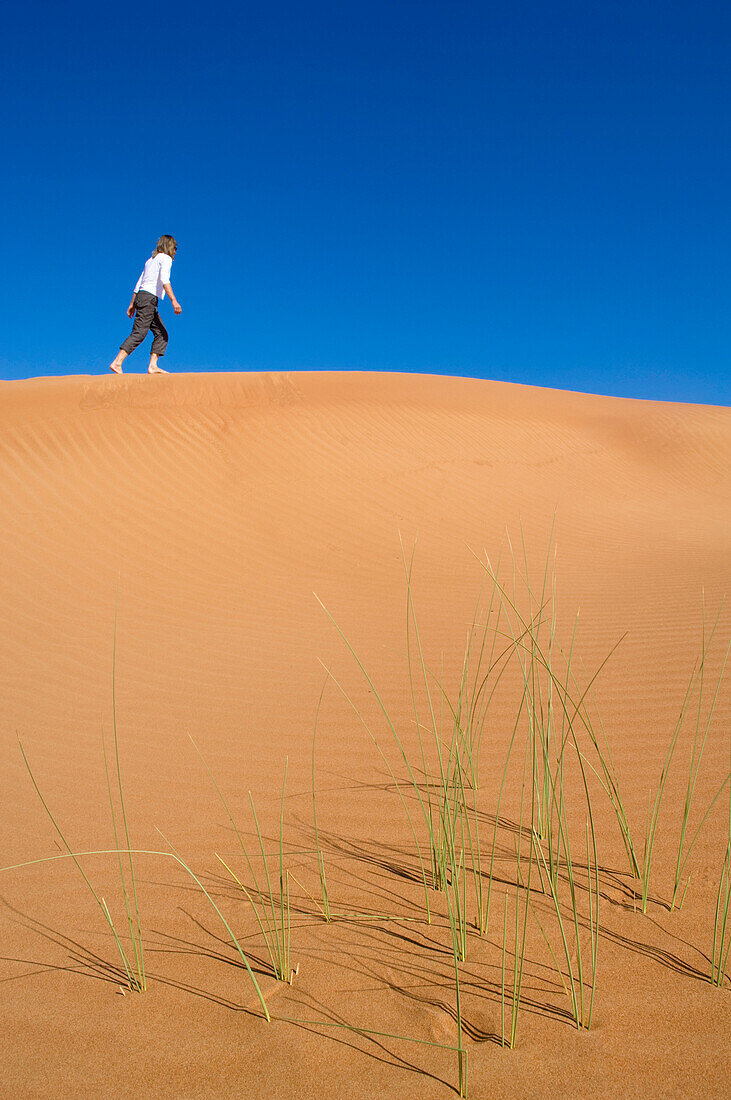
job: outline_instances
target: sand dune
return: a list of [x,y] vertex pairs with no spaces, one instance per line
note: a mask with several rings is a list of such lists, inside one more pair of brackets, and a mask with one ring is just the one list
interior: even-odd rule
[[[488,557],[510,579],[515,558],[540,586],[547,557],[554,565],[557,633],[568,646],[578,611],[576,667],[587,680],[619,641],[594,689],[640,850],[647,808],[706,627],[720,614],[705,673],[711,696],[731,633],[728,593],[731,540],[731,411],[721,408],[620,400],[467,379],[398,375],[295,373],[50,378],[4,383],[0,389],[0,664],[4,688],[0,738],[2,866],[38,859],[62,850],[19,754],[20,737],[42,791],[78,851],[113,847],[101,742],[112,733],[112,661],[116,620],[116,710],[125,798],[135,847],[160,850],[159,827],[203,876],[255,961],[273,1014],[309,1023],[262,1022],[250,981],[216,915],[190,879],[165,857],[141,857],[138,863],[150,976],[147,993],[119,995],[114,942],[80,876],[67,859],[1,873],[5,1096],[447,1096],[456,1084],[455,1055],[450,1050],[321,1026],[322,1020],[449,1045],[456,1043],[455,996],[443,895],[435,894],[435,922],[423,923],[412,835],[382,758],[334,684],[326,690],[317,727],[318,813],[338,904],[352,911],[411,919],[323,922],[304,887],[313,888],[311,765],[313,726],[327,666],[364,710],[396,769],[401,765],[372,693],[314,592],[350,640],[407,741],[414,734],[405,643],[406,587],[402,550],[414,551],[413,593],[427,664],[455,686]],[[597,808],[599,862],[608,875],[600,910],[599,965],[594,1026],[587,1032],[572,1027],[558,975],[531,916],[517,1049],[499,1046],[503,882],[496,925],[471,945],[464,967],[463,1018],[472,1096],[725,1096],[728,1082],[729,992],[709,984],[713,910],[728,833],[727,787],[692,850],[692,880],[681,912],[667,910],[695,719],[683,731],[665,795],[648,914],[633,912],[626,856],[611,810]],[[288,759],[285,823],[297,899],[291,953],[301,970],[291,988],[270,978],[250,905],[223,882],[215,853],[236,858],[236,837],[188,736],[192,735],[252,838],[247,792],[252,790],[268,838],[277,834],[282,775]],[[508,676],[483,743],[479,800],[489,838],[518,680]],[[722,683],[698,778],[692,820],[696,825],[729,769],[729,678]],[[114,859],[90,856],[84,866],[120,910]]]

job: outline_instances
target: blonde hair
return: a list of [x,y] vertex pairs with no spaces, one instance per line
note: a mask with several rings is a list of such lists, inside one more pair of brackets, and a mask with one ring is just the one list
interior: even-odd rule
[[175,238],[169,235],[163,235],[158,240],[152,255],[153,257],[160,253],[164,253],[173,259],[177,245]]

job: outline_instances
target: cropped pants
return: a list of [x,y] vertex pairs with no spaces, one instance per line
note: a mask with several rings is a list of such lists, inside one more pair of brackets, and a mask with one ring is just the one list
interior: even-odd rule
[[135,310],[133,330],[130,335],[121,345],[121,349],[129,354],[137,348],[147,335],[148,331],[153,330],[153,339],[151,353],[160,356],[164,356],[168,340],[168,334],[161,320],[157,309],[158,303],[158,297],[146,291],[139,291],[135,297]]

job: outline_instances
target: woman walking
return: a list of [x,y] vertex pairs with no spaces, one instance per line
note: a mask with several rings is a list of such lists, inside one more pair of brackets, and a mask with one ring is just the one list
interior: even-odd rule
[[160,237],[151,256],[147,261],[135,287],[127,313],[130,318],[134,315],[135,319],[132,332],[121,346],[118,354],[110,365],[111,371],[122,374],[122,362],[145,338],[150,329],[154,333],[148,373],[167,373],[158,364],[158,358],[164,355],[168,340],[168,334],[158,314],[158,303],[167,292],[176,314],[182,313],[182,309],[174,294],[170,280],[172,263],[177,250],[177,244],[173,236],[165,235]]

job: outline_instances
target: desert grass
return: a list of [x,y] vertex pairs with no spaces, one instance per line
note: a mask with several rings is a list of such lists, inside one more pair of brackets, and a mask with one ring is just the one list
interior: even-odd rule
[[731,948],[731,927],[728,922],[731,906],[731,793],[730,791],[728,813],[728,838],[718,886],[714,916],[711,961],[711,983],[722,989],[726,980],[729,955]]
[[[404,744],[377,688],[352,644],[326,607],[319,601],[358,665],[384,715],[402,761],[425,828],[428,846],[429,886],[445,896],[453,963],[457,1029],[458,1087],[460,1097],[467,1094],[467,1052],[464,1045],[460,969],[468,954],[468,877],[474,884],[477,931],[484,932],[486,904],[483,900],[482,850],[480,842],[476,795],[479,784],[479,747],[489,707],[477,708],[483,694],[488,705],[496,686],[486,691],[492,673],[497,683],[514,648],[513,640],[502,637],[495,624],[489,649],[487,643],[492,601],[485,626],[477,629],[479,602],[475,610],[467,640],[456,698],[451,700],[441,679],[428,672],[412,592],[413,555],[408,563],[404,557],[407,588],[407,651],[410,688],[418,746],[418,763],[410,760]],[[425,910],[427,922],[431,921],[425,858],[400,782],[381,745],[343,685],[332,677],[384,759],[409,821],[416,847],[426,899]],[[524,893],[522,933],[517,932],[512,996],[511,1045],[514,1045],[520,1002],[532,861],[528,869],[528,888]],[[417,701],[416,678],[422,684],[428,719],[423,723]],[[445,737],[442,715],[446,704],[449,726]],[[483,659],[488,652],[487,672],[483,671]],[[439,719],[434,695],[439,695]]]
[[681,823],[676,864],[670,908],[681,907],[688,884],[686,872],[688,860],[702,827],[729,779],[727,775],[706,811],[692,838],[688,842],[688,828],[692,810],[696,784],[709,731],[714,714],[731,644],[727,648],[707,713],[703,713],[705,674],[710,649],[718,624],[721,612],[721,607],[707,636],[706,631],[704,606],[700,652],[690,676],[677,720],[669,741],[655,792],[649,796],[640,877],[640,896],[642,913],[647,913],[653,856],[664,793],[682,729],[691,708],[695,709],[695,727],[689,765],[686,792]]
[[731,643],[727,647],[704,724],[703,713],[703,701],[705,681],[705,670],[709,649],[716,631],[722,608],[720,606],[709,636],[706,640],[705,607],[704,601],[701,644],[697,682],[697,703],[694,735],[689,764],[687,785],[678,845],[678,850],[671,902],[671,909],[682,903],[688,884],[685,874],[687,863],[696,841],[706,820],[731,777],[731,770],[726,777],[708,807],[692,838],[687,842],[688,826],[700,767],[731,647]]
[[[535,832],[537,801],[535,797],[536,773],[534,755],[535,747],[527,740],[524,758],[523,777],[521,789],[518,837],[515,847],[516,876],[512,991],[509,1038],[507,1044],[512,1050],[516,1044],[524,969],[528,921],[531,893],[531,879],[534,863],[531,850],[528,855],[528,869],[525,883],[523,879],[521,857],[524,831],[524,808],[526,785],[526,764],[530,757],[531,769],[531,779],[530,792],[531,812],[530,835],[532,840]],[[521,916],[521,888],[523,895],[522,918]],[[502,1039],[505,1046],[504,1021]]]
[[330,908],[324,857],[320,840],[317,818],[316,791],[316,780],[315,773],[316,755],[315,750],[319,716],[326,687],[328,682],[327,677],[320,692],[316,710],[313,733],[311,761],[312,801],[314,835],[316,851],[322,910],[324,918],[330,924],[332,917]]
[[[566,651],[558,644],[555,605],[555,579],[546,563],[538,593],[531,590],[524,547],[524,575],[514,565],[512,591],[501,581],[488,562],[484,567],[491,591],[487,623],[478,626],[479,601],[472,619],[455,697],[450,697],[443,680],[428,669],[414,605],[412,585],[413,556],[406,562],[408,675],[417,739],[417,759],[409,759],[405,743],[356,651],[328,610],[322,606],[352,655],[385,716],[409,780],[401,780],[346,689],[335,680],[384,759],[409,818],[427,895],[424,868],[429,864],[431,888],[445,895],[454,965],[458,1050],[463,1049],[460,967],[468,956],[468,885],[471,881],[476,913],[475,930],[484,935],[488,927],[499,831],[503,826],[501,804],[507,789],[511,760],[521,729],[525,729],[516,852],[511,979],[507,982],[507,892],[501,972],[501,1043],[512,1048],[516,1045],[529,920],[534,917],[547,944],[577,1028],[591,1028],[597,982],[599,926],[599,862],[589,779],[594,773],[610,799],[631,853],[633,848],[616,775],[607,746],[603,752],[585,702],[608,656],[582,690],[572,666],[576,626]],[[518,665],[522,685],[498,791],[489,861],[481,841],[476,793],[479,787],[479,745],[487,721],[487,707],[475,718],[477,697],[490,701],[497,683],[511,660]],[[569,748],[587,808],[585,873],[577,867],[572,850],[565,787]],[[423,854],[401,783],[411,788],[427,836]],[[549,899],[560,947],[537,915],[536,898],[542,894]],[[589,766],[578,737],[586,731],[598,755],[597,767]],[[417,699],[417,681],[425,703],[427,719],[423,721]],[[527,595],[527,611],[519,610],[521,582]],[[450,721],[445,734],[444,709]]]
[[138,854],[159,855],[170,855],[176,862],[196,884],[203,895],[218,915],[230,937],[232,942],[248,973],[261,1006],[264,1018],[267,1022],[271,1022],[271,1016],[259,984],[245,952],[227,920],[200,878],[192,869],[162,832],[158,829],[159,834],[169,847],[170,852],[150,852]]
[[[65,849],[66,857],[71,859],[100,909],[111,932],[121,958],[127,987],[134,992],[144,992],[148,986],[144,957],[144,943],[135,869],[135,856],[156,856],[171,857],[193,880],[220,918],[249,974],[266,1019],[271,1019],[259,985],[247,957],[228,922],[204,884],[160,830],[157,830],[170,849],[166,852],[133,849],[131,842],[122,779],[117,721],[116,677],[117,651],[117,607],[115,607],[112,664],[112,706],[115,782],[113,783],[105,739],[102,731],[102,744],[106,782],[115,848],[78,853],[72,848],[40,789],[23,746],[19,739],[19,748],[35,790]],[[116,856],[131,948],[126,947],[116,926],[105,898],[98,893],[80,862],[81,858],[108,856]],[[1,870],[13,870],[50,860],[33,860]],[[115,806],[113,786],[117,789],[119,809]]]
[[[230,937],[231,941],[248,972],[262,1008],[264,1018],[269,1022],[271,1018],[259,985],[247,957],[227,920],[199,877],[182,857],[159,828],[158,833],[168,846],[168,850],[122,849],[108,849],[77,852],[69,849],[64,853],[23,862],[0,868],[0,873],[20,870],[29,867],[71,859],[79,869],[97,901],[101,901],[87,878],[78,861],[82,858],[105,857],[152,857],[172,859],[190,876],[219,917]],[[106,907],[101,907],[120,950],[124,954],[124,948],[117,936]]]
[[[492,573],[505,605],[505,617],[516,646],[524,686],[519,711],[526,713],[528,728],[522,778],[519,838],[516,853],[517,869],[513,998],[509,1046],[514,1046],[528,909],[534,913],[570,1002],[576,1026],[590,1028],[596,987],[598,944],[598,863],[593,811],[584,760],[578,744],[576,728],[586,691],[577,703],[568,689],[575,680],[571,667],[575,638],[575,627],[565,659],[566,669],[560,680],[556,672],[556,657],[561,651],[557,644],[555,614],[552,608],[547,643],[541,639],[541,619],[535,617],[535,599],[530,599],[532,617],[529,623],[519,609],[514,585],[512,596]],[[565,791],[566,749],[571,744],[578,766],[587,809],[587,858],[589,945],[588,973],[585,980],[585,954],[582,944],[579,891],[572,853]],[[560,966],[550,940],[533,907],[530,878],[535,860],[544,892],[547,888],[560,934],[565,970]],[[526,788],[526,764],[530,763],[531,840],[525,881],[521,869],[521,844],[523,832],[523,806]],[[568,887],[567,915],[573,934],[569,937],[561,895],[561,881]],[[500,802],[515,735],[514,726],[498,798]],[[519,888],[526,894],[520,942]],[[545,604],[546,574],[538,607],[540,616]],[[532,598],[526,564],[525,585]],[[592,887],[591,858],[595,867],[595,881]]]
[[[455,722],[448,744],[442,743],[430,693],[429,707],[432,714],[438,770],[429,772],[421,724],[417,719],[416,725],[420,750],[421,765],[411,761],[401,737],[376,686],[351,643],[323,603],[316,597],[348,648],[371,690],[384,717],[407,773],[408,779],[400,779],[381,744],[349,692],[328,668],[328,675],[351,707],[385,764],[408,821],[414,842],[424,894],[424,905],[427,923],[431,923],[432,915],[429,886],[439,893],[465,875],[464,852],[460,852],[459,839],[465,835],[463,766],[459,754],[459,725]],[[464,916],[465,894],[460,890],[454,915],[459,930],[460,954],[464,954],[466,938],[466,922]],[[419,840],[414,813],[410,809],[405,792],[409,789],[413,792],[427,836],[427,843]]]
[[[315,859],[320,901],[304,890],[325,923],[406,919],[438,924],[447,939],[453,974],[455,1043],[448,1044],[332,1021],[271,1015],[249,960],[204,880],[164,836],[167,852],[133,852],[123,795],[113,678],[114,757],[104,757],[115,844],[113,849],[122,882],[131,952],[116,931],[108,906],[84,872],[80,857],[69,845],[38,786],[22,745],[21,751],[34,786],[65,848],[64,858],[72,858],[100,908],[120,951],[129,989],[145,988],[142,932],[132,856],[163,855],[175,860],[217,913],[250,976],[266,1021],[293,1022],[451,1050],[457,1057],[456,1092],[467,1096],[469,1019],[465,1016],[465,964],[470,951],[497,952],[501,984],[491,993],[499,1007],[499,1043],[514,1050],[521,1033],[525,976],[534,965],[526,955],[534,926],[546,945],[557,980],[552,980],[557,996],[563,988],[576,1029],[592,1028],[597,990],[602,884],[595,817],[595,800],[606,796],[619,828],[633,881],[640,880],[644,910],[647,906],[653,853],[661,831],[660,808],[685,719],[693,711],[695,718],[671,903],[679,908],[687,890],[691,857],[698,835],[729,783],[727,775],[692,831],[697,783],[726,663],[709,694],[707,664],[719,617],[707,631],[704,618],[700,656],[693,670],[650,807],[642,859],[638,859],[607,735],[593,701],[592,689],[616,646],[590,675],[578,675],[576,619],[565,648],[559,641],[555,574],[548,559],[534,590],[524,541],[520,562],[511,545],[512,579],[505,582],[487,558],[453,693],[441,668],[438,674],[429,667],[415,607],[412,557],[403,556],[406,580],[406,650],[414,732],[401,733],[353,645],[322,603],[386,720],[390,750],[374,732],[349,691],[327,668],[315,715],[311,755],[311,791],[315,848],[300,852]],[[316,748],[323,695],[329,682],[339,689],[384,761],[409,824],[425,900],[417,918],[358,913],[332,907],[317,803]],[[215,858],[247,899],[268,952],[272,976],[291,984],[290,878],[299,885],[285,865],[284,837],[287,761],[279,797],[277,853],[268,852],[251,792],[248,797],[258,853],[252,855],[219,784],[191,738],[235,832],[249,877],[216,852]],[[487,731],[493,732],[490,709],[498,686],[509,666],[518,678],[510,682],[512,717],[499,728],[508,743],[496,793],[491,837],[487,845],[480,831],[487,796],[480,775],[480,749]],[[731,797],[728,840],[717,889],[708,980],[718,988],[727,984],[731,934]],[[503,892],[502,939],[487,940],[492,897]],[[499,854],[497,843],[512,835],[512,854]],[[518,818],[512,821],[503,805],[517,806]]]
[[[39,787],[22,744],[19,740],[19,748],[33,785],[44,809],[55,829],[68,856],[73,862],[103,915],[105,921],[111,932],[120,955],[127,986],[132,992],[143,992],[146,988],[146,979],[144,967],[144,955],[138,905],[135,897],[136,920],[132,919],[132,914],[123,867],[122,854],[126,855],[132,866],[132,851],[123,853],[116,847],[108,851],[118,856],[129,934],[132,945],[131,954],[129,948],[125,946],[117,929],[105,898],[98,893],[80,862],[80,857],[71,847]],[[28,863],[2,869],[9,870],[43,861],[28,861]],[[97,854],[92,852],[84,854],[89,856]]]
[[[447,904],[454,971],[457,1031],[458,1081],[458,1089],[460,1097],[467,1097],[467,1054],[464,1046],[460,978],[459,966],[464,957],[463,950],[462,929],[458,928],[452,897],[448,891],[447,896]],[[459,898],[457,894],[457,902],[459,906]]]
[[731,948],[731,928],[729,928],[729,915],[731,899],[731,839],[727,846],[719,882],[714,916],[711,964],[711,983],[722,988],[726,980],[729,955]]
[[619,781],[612,757],[610,744],[600,716],[597,710],[595,720],[590,716],[588,708],[584,708],[581,718],[581,724],[586,731],[594,748],[597,761],[596,767],[582,752],[582,758],[598,780],[614,811],[625,849],[632,877],[638,879],[641,875],[640,863],[637,858],[633,837],[622,796]]
[[[515,650],[514,640],[499,630],[500,605],[497,590],[493,587],[484,625],[478,626],[481,593],[468,632],[457,695],[452,700],[441,679],[427,668],[414,603],[412,584],[413,552],[409,561],[401,544],[406,580],[406,647],[410,690],[418,748],[418,759],[412,760],[380,693],[350,640],[318,596],[314,595],[342,639],[373,694],[385,720],[408,778],[400,780],[384,749],[348,691],[330,670],[326,670],[357,716],[386,765],[409,822],[422,881],[427,922],[432,921],[429,888],[441,893],[469,873],[474,883],[477,915],[474,926],[484,935],[489,909],[489,885],[485,899],[476,793],[479,788],[479,752],[490,704],[501,678]],[[452,909],[463,960],[466,955],[467,929],[467,892],[463,889],[452,895]],[[405,796],[411,790],[426,834],[426,840],[419,840],[416,821]],[[423,691],[426,720],[422,718],[417,699],[417,682]]]
[[[122,781],[117,724],[116,680],[117,646],[117,607],[115,607],[112,660],[112,708],[114,755],[119,810],[115,805],[105,740],[102,730],[102,745],[114,843],[114,849],[117,853],[119,874],[131,950],[125,947],[116,927],[105,898],[99,895],[67,840],[39,787],[22,744],[19,739],[20,751],[36,792],[68,855],[72,859],[108,924],[120,954],[128,988],[134,992],[144,992],[147,986],[142,926],[132,850]],[[120,844],[120,830],[123,830],[126,847]],[[118,823],[118,813],[121,817],[121,829]]]
[[[225,860],[216,852],[216,858],[249,901],[267,949],[274,977],[279,981],[292,982],[293,972],[290,962],[291,916],[289,886],[289,873],[284,864],[284,807],[288,761],[285,765],[280,802],[278,860],[278,873],[271,871],[251,791],[249,799],[263,870],[263,878],[260,882],[240,830],[225,798],[196,743],[190,738],[223,805],[236,836],[253,882],[253,887],[247,887]],[[277,875],[279,887],[277,892],[272,884],[273,874]]]

